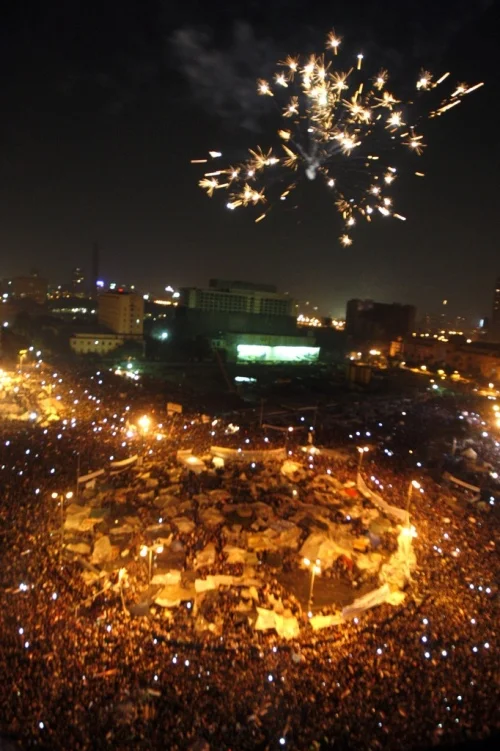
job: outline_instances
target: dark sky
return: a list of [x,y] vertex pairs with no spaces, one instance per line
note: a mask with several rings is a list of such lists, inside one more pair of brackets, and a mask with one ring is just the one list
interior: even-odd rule
[[[500,163],[497,128],[499,81],[498,49],[500,9],[497,0],[400,0],[320,2],[316,0],[251,0],[245,3],[153,0],[52,0],[47,4],[19,0],[0,12],[1,117],[0,122],[0,278],[26,272],[35,266],[54,283],[67,280],[74,265],[89,266],[91,243],[98,239],[102,255],[102,276],[158,292],[166,285],[204,285],[211,276],[273,282],[282,290],[319,305],[323,313],[341,314],[347,299],[354,296],[414,303],[421,312],[436,310],[443,298],[448,298],[450,311],[473,317],[488,314],[494,278],[500,271],[498,234],[499,196],[497,171]],[[319,51],[333,25],[354,54],[358,49],[390,69],[397,81],[412,82],[422,66],[437,72],[452,71],[451,81],[486,82],[486,86],[426,129],[427,149],[416,166],[427,174],[425,179],[402,179],[392,192],[399,211],[409,218],[405,223],[382,219],[356,233],[354,245],[346,251],[337,242],[342,226],[327,197],[314,183],[297,211],[273,211],[266,221],[255,225],[250,211],[227,212],[222,195],[210,201],[197,186],[200,171],[188,162],[212,149],[242,156],[247,147],[266,144],[266,123],[261,111],[263,100],[255,96],[255,81],[286,53]]]

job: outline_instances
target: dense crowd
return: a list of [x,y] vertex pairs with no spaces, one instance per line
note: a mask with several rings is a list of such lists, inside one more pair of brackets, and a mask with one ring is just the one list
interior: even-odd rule
[[[431,399],[414,406],[388,398],[375,406],[352,405],[348,414],[320,416],[316,427],[322,442],[348,452],[347,461],[309,455],[298,448],[315,434],[313,424],[287,435],[248,425],[227,433],[227,420],[213,424],[200,416],[165,421],[165,440],[123,438],[128,413],[140,414],[148,399],[131,385],[118,390],[116,381],[96,373],[92,379],[65,375],[58,387],[63,407],[60,422],[48,427],[8,423],[0,425],[0,539],[1,633],[0,734],[24,748],[67,749],[133,748],[206,749],[330,749],[385,749],[414,748],[486,737],[500,730],[497,693],[500,678],[498,590],[500,540],[495,506],[485,511],[472,510],[430,477],[423,466],[421,445],[432,440],[442,425],[456,421],[456,404]],[[58,514],[50,495],[74,487],[79,453],[81,473],[98,468],[111,457],[124,458],[136,447],[167,467],[174,450],[187,445],[200,454],[214,441],[229,446],[285,446],[295,461],[302,461],[312,475],[332,467],[340,480],[354,479],[359,461],[355,446],[365,440],[370,446],[361,469],[368,484],[390,502],[405,507],[410,479],[419,479],[423,490],[413,495],[410,512],[419,537],[414,540],[419,564],[401,608],[384,605],[338,628],[316,634],[306,627],[293,643],[235,627],[214,638],[194,639],[180,612],[173,621],[160,610],[145,617],[130,617],[113,587],[90,601],[79,563],[59,554]],[[182,479],[187,496],[197,494],[199,481],[186,473]],[[217,605],[223,609],[226,592]]]

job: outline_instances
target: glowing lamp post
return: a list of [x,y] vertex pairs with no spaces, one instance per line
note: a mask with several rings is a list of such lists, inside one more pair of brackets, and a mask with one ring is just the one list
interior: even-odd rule
[[69,501],[73,498],[73,491],[68,491],[65,495],[54,492],[51,495],[52,499],[56,500],[60,498],[59,502],[61,515],[60,526],[60,532],[61,538],[59,555],[62,555],[63,542],[64,536],[64,503],[65,499]]
[[364,454],[368,452],[369,451],[369,447],[365,446],[366,447],[357,447],[357,451],[359,452],[358,471],[359,475],[361,471],[362,462]]
[[28,349],[21,349],[18,354],[19,356],[19,368],[22,373],[22,368],[23,362],[28,353]]
[[413,539],[417,537],[417,533],[415,527],[409,524],[409,516],[408,518],[408,526],[402,528],[401,532],[398,538],[398,549],[402,556],[404,563],[406,576],[409,582],[411,581],[411,564],[414,559],[414,555],[412,555],[412,545]]
[[137,424],[144,434],[145,434],[149,431],[151,423],[151,419],[146,415],[142,415],[144,416],[140,417]]
[[126,612],[126,608],[123,589],[124,583],[126,583],[128,579],[127,569],[123,567],[119,569],[118,576],[118,581],[120,593],[121,602],[122,602],[123,611]]
[[410,526],[409,522],[410,518],[410,507],[413,494],[413,490],[421,490],[421,485],[417,480],[412,480],[409,485],[407,497],[407,506],[406,510],[408,519],[407,518],[408,527]]
[[162,553],[164,549],[163,545],[159,545],[155,547],[145,546],[147,545],[142,545],[140,549],[140,556],[144,558],[148,557],[148,584],[152,583],[151,582],[152,576],[153,554],[157,554],[158,555]]
[[304,558],[303,563],[310,571],[310,584],[308,600],[308,612],[311,612],[311,610],[313,599],[313,593],[315,577],[321,573],[320,561],[318,558],[314,564],[308,558]]

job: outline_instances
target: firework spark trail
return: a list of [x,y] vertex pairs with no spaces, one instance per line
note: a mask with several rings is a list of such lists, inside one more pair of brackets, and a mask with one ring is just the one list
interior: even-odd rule
[[[481,87],[482,82],[470,87],[461,82],[433,108],[410,123],[413,101],[404,101],[389,90],[390,78],[388,71],[383,69],[371,78],[364,74],[365,61],[362,53],[351,56],[351,65],[341,72],[336,66],[343,41],[333,31],[326,40],[331,59],[324,54],[303,58],[290,56],[280,62],[273,81],[258,80],[257,93],[273,100],[282,121],[277,133],[279,141],[278,149],[257,147],[248,150],[250,157],[241,164],[207,172],[198,184],[211,198],[220,188],[230,191],[226,206],[230,209],[250,206],[261,207],[255,222],[263,221],[276,199],[286,201],[302,179],[310,180],[321,179],[333,196],[334,204],[345,225],[339,240],[344,247],[352,244],[351,232],[358,219],[370,221],[375,214],[405,220],[403,216],[395,212],[389,192],[398,175],[393,159],[386,161],[386,154],[402,145],[418,156],[426,146],[416,126],[425,118],[435,118],[458,105],[463,97]],[[419,96],[425,96],[446,81],[450,75],[447,71],[435,80],[430,72],[421,70],[414,85]],[[209,158],[191,160],[196,164],[218,159],[223,155],[218,151],[209,151]],[[423,172],[415,172],[421,178]]]

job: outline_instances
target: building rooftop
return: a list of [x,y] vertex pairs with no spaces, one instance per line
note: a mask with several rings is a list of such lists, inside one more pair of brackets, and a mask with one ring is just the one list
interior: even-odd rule
[[126,296],[131,295],[142,296],[135,290],[131,290],[120,287],[120,288],[104,290],[98,292],[98,298],[105,295]]
[[277,293],[277,289],[276,285],[265,283],[260,283],[235,280],[211,279],[209,281],[209,288],[221,291],[237,290],[258,292]]

